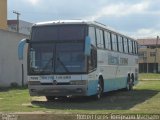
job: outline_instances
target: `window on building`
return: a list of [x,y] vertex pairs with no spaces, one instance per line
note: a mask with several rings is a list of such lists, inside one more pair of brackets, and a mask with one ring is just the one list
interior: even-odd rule
[[156,53],[157,52],[150,52],[150,57],[155,57]]
[[138,55],[140,56],[138,57],[146,57],[147,55],[146,51],[140,51]]
[[111,35],[112,39],[112,50],[117,51],[117,38],[116,34],[112,33]]
[[97,41],[97,47],[102,48],[104,48],[104,44],[103,35],[103,31],[99,29],[96,29],[96,33]]
[[155,49],[157,47],[155,46],[147,46],[151,49]]
[[[148,47],[144,45],[140,45],[137,47],[142,48],[146,48]],[[134,43],[135,45],[136,48],[136,42]]]
[[96,41],[95,32],[95,28],[93,27],[89,27],[89,37],[90,35],[92,45],[96,46]]
[[112,50],[111,49],[111,37],[110,32],[106,31],[104,32],[105,44],[106,49]]

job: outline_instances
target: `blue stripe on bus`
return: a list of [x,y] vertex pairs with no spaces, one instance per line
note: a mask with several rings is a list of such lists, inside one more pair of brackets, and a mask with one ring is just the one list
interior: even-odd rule
[[[121,77],[123,78],[109,79],[104,80],[104,92],[112,91],[113,90],[117,90],[123,88],[125,88],[126,87],[127,79],[126,77]],[[93,95],[95,95],[97,92],[97,88],[98,80],[89,80],[88,83],[88,89],[87,94],[88,96]]]
[[97,88],[98,80],[89,80],[88,83],[88,89],[87,94],[88,96],[93,95],[97,93]]

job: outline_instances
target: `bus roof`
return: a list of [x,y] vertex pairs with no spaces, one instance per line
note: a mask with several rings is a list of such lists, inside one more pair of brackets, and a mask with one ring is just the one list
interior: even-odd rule
[[105,24],[100,23],[96,21],[86,20],[54,20],[56,21],[52,21],[40,22],[33,25],[34,26],[41,26],[52,25],[56,25],[71,24],[85,24],[97,26],[108,30],[110,31],[118,34],[126,37],[132,39],[136,41],[136,40],[132,38],[127,36],[127,35],[122,34],[118,32],[114,29],[110,27],[105,25]]
[[97,24],[97,25],[102,27],[103,26],[104,27],[106,25],[96,22],[96,21],[82,20],[55,20],[57,21],[52,21],[40,22],[33,25],[36,26],[47,25],[51,25],[64,24]]

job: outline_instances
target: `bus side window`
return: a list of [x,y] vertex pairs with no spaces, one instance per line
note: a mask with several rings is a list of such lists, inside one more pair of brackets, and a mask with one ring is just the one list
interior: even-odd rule
[[123,41],[124,39],[124,52],[127,53],[128,53],[128,42],[127,38],[124,37]]
[[106,49],[112,50],[111,49],[111,39],[110,32],[106,31],[104,31],[105,44]]
[[95,29],[94,27],[89,27],[89,35],[91,39],[91,44],[95,46],[96,46],[96,42]]
[[139,43],[135,42],[135,46],[136,54],[138,54],[138,44]]
[[117,51],[117,39],[116,34],[111,33],[113,34],[111,34],[112,38],[112,49],[115,51]]
[[97,51],[96,50],[92,45],[91,50],[91,54],[89,58],[89,71],[90,71],[94,70],[97,66]]
[[119,53],[119,42],[118,35],[116,35],[117,45],[117,50]]
[[129,39],[128,41],[129,45],[128,43],[129,47],[129,53],[132,54],[133,54],[133,47],[132,43],[133,45],[132,40]]
[[118,40],[119,48],[119,52],[123,52],[124,50],[123,42],[123,38],[122,37],[118,35]]
[[131,43],[132,41],[132,54],[134,54],[134,41],[132,39]]
[[104,44],[103,35],[103,31],[99,29],[96,28],[96,36],[97,40],[96,38],[97,42],[97,47],[100,48],[104,48]]
[[133,54],[136,54],[135,47],[135,41],[133,41]]

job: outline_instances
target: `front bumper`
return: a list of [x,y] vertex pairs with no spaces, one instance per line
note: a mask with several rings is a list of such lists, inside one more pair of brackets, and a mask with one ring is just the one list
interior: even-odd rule
[[29,88],[29,92],[31,96],[86,96],[87,94],[87,85],[30,85],[28,86]]

